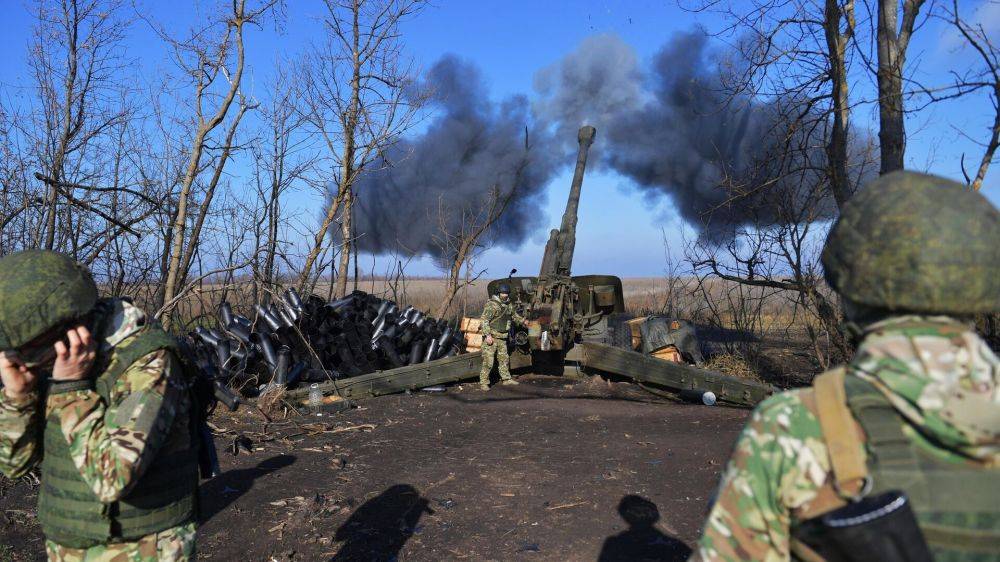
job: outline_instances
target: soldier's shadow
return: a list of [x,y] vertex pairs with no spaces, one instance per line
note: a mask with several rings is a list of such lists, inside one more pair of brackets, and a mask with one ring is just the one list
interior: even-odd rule
[[295,455],[277,455],[259,462],[256,467],[244,469],[229,470],[201,485],[200,489],[199,512],[199,519],[201,523],[207,522],[250,490],[257,479],[293,464],[296,460]]
[[389,488],[376,497],[364,503],[337,530],[333,540],[343,543],[331,561],[336,562],[364,562],[396,560],[399,552],[412,535],[420,533],[421,527],[418,522],[424,513],[434,514],[433,510],[429,508],[429,501],[425,498],[412,486],[405,484],[398,484]]
[[654,526],[660,517],[657,506],[652,502],[639,496],[629,495],[622,498],[618,508],[619,515],[629,524],[629,528],[621,533],[607,538],[600,553],[599,562],[654,561],[686,561],[692,551],[684,542],[663,533]]

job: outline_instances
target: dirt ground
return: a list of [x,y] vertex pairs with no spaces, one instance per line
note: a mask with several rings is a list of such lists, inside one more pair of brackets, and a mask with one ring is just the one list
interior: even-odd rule
[[[199,537],[199,558],[205,560],[665,560],[684,560],[698,535],[708,501],[732,445],[750,411],[668,402],[629,384],[526,375],[519,386],[499,386],[484,394],[467,385],[439,393],[419,392],[367,400],[347,412],[270,424],[250,408],[217,423],[227,434],[218,441],[224,474],[202,485],[202,525]],[[41,560],[42,540],[34,520],[35,490],[25,481],[1,492],[0,560]],[[254,440],[251,453],[227,451],[238,434]]]

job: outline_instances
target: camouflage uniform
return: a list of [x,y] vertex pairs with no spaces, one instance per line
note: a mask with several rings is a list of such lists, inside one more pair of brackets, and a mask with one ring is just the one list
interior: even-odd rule
[[[995,545],[953,540],[961,534],[990,538],[995,526],[997,490],[983,480],[996,484],[1000,462],[1000,360],[968,325],[955,319],[1000,308],[1000,214],[984,197],[948,180],[909,171],[886,174],[848,200],[830,233],[822,256],[826,280],[842,297],[849,329],[861,338],[855,358],[839,372],[823,374],[814,387],[780,393],[759,405],[739,438],[692,560],[783,560],[816,557],[807,540],[809,522],[867,493],[858,479],[847,489],[834,460],[857,459],[868,468],[874,495],[892,489],[917,492],[932,470],[950,491],[960,487],[967,500],[957,503],[947,495],[911,502],[933,555],[956,559],[999,560]],[[821,410],[829,415],[835,403],[847,419],[825,433]],[[863,397],[887,414],[874,424],[858,400]],[[845,396],[825,392],[835,379]],[[907,454],[927,466],[901,464]],[[886,434],[894,439],[892,456],[884,443]],[[837,440],[835,455],[830,440]]]
[[[857,376],[876,385],[907,420],[904,433],[914,438],[916,446],[936,457],[965,463],[970,457],[992,466],[1000,465],[1000,441],[995,431],[1000,419],[1000,360],[974,332],[946,317],[901,316],[870,325],[853,361],[847,366],[848,376]],[[693,560],[788,560],[790,556],[790,530],[806,519],[811,519],[818,505],[836,496],[832,486],[829,454],[813,404],[812,389],[800,389],[778,394],[759,405],[737,442]],[[919,438],[920,434],[931,436],[935,441]]]
[[[511,321],[521,325],[525,324],[525,319],[516,312],[510,302],[502,302],[498,296],[493,296],[486,303],[481,319],[481,330],[484,337],[482,345],[482,364],[480,376],[480,384],[483,388],[489,385],[489,376],[496,361],[501,381],[512,381],[509,368],[509,358],[507,345]],[[487,344],[486,336],[493,336],[493,344]]]
[[188,524],[172,528],[161,532],[148,535],[134,542],[110,544],[84,549],[76,549],[59,546],[51,541],[46,541],[46,550],[49,560],[55,562],[145,562],[168,561],[186,561],[195,559],[195,523]]
[[[131,490],[157,454],[167,455],[191,448],[188,426],[190,402],[174,367],[176,361],[169,351],[161,350],[146,355],[126,369],[111,390],[109,403],[105,403],[94,390],[77,390],[49,396],[42,409],[37,390],[21,400],[13,400],[0,390],[0,471],[12,479],[24,475],[39,463],[43,455],[41,436],[46,417],[57,414],[73,460],[85,482],[101,502],[110,503],[122,498]],[[70,549],[48,541],[46,547],[50,560],[82,561],[115,560],[146,561],[191,559],[194,555],[194,522],[140,538],[137,542],[107,544],[85,549]],[[97,323],[105,329],[93,335],[100,345],[99,356],[138,333],[146,322],[145,314],[127,301],[102,301],[98,313],[108,319]]]

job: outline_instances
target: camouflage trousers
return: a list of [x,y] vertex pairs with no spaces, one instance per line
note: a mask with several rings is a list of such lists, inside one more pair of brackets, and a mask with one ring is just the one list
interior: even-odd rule
[[495,362],[501,379],[502,380],[511,380],[509,364],[509,356],[507,348],[507,344],[506,339],[494,338],[493,343],[489,345],[484,338],[481,348],[482,358],[482,366],[480,376],[480,384],[489,384],[489,377]]
[[54,562],[186,562],[195,560],[195,524],[193,522],[143,537],[135,542],[104,544],[85,549],[77,549],[65,547],[46,540],[46,549],[49,561]]

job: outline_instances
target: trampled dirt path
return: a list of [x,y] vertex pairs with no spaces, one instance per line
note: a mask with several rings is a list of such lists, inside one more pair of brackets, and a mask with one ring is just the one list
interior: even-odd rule
[[[665,401],[630,385],[547,377],[522,377],[522,384],[481,393],[469,386],[444,392],[389,396],[361,402],[360,408],[269,430],[269,439],[234,457],[219,443],[223,475],[203,485],[203,523],[199,543],[199,559],[208,560],[683,560],[698,535],[708,500],[748,410],[689,405]],[[22,483],[0,497],[0,510],[9,521],[0,531],[19,559],[38,559],[41,541],[30,515],[35,497]],[[221,426],[256,437],[261,428],[258,415],[246,410],[237,418],[219,420]]]

